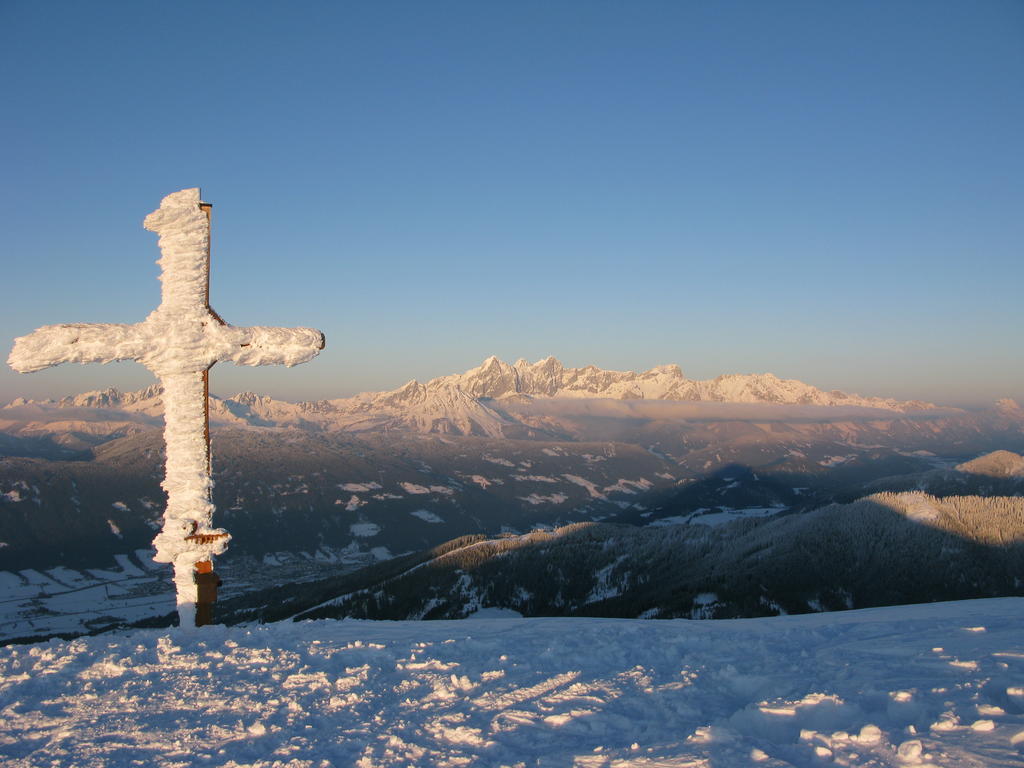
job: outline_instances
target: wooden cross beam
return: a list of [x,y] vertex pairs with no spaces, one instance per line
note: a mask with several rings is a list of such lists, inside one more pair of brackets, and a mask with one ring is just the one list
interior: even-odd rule
[[163,529],[154,540],[157,562],[174,563],[179,619],[183,627],[194,626],[196,593],[194,565],[224,551],[230,538],[226,531],[212,527],[213,504],[209,436],[209,370],[216,362],[229,361],[242,365],[297,364],[310,360],[324,348],[324,334],[310,328],[236,327],[225,323],[209,305],[211,204],[201,201],[198,187],[169,194],[144,221],[144,228],[159,234],[162,293],[160,305],[143,322],[135,324],[67,324],[46,326],[16,340],[7,363],[18,372],[32,372],[66,362],[105,363],[124,359],[139,361],[155,374],[163,387],[166,453],[166,474],[162,485],[168,495]]

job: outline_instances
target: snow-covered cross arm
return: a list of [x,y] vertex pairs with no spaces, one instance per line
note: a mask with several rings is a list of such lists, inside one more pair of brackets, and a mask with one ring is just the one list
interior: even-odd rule
[[87,363],[104,363],[116,361],[139,359],[145,352],[145,339],[140,325],[108,324],[63,324],[45,326],[24,337],[17,338],[7,363],[15,370],[21,373],[34,372],[66,362]]
[[[45,326],[17,340],[7,362],[13,369],[21,373],[31,373],[63,363],[104,363],[133,360],[141,362],[160,340],[161,324],[151,324],[147,321],[139,324],[65,324]],[[291,366],[308,361],[324,347],[322,332],[307,328],[242,327],[208,323],[206,331],[207,340],[216,362],[228,361],[241,365],[255,366],[277,364]]]
[[210,205],[201,201],[198,187],[179,191],[164,198],[159,208],[144,219],[145,228],[160,234],[162,299],[158,308],[139,324],[69,324],[46,326],[16,340],[7,363],[18,372],[31,372],[67,362],[102,363],[125,360],[139,361],[157,376],[163,388],[166,452],[166,475],[163,486],[168,495],[163,531],[154,539],[156,561],[174,563],[181,626],[193,625],[196,591],[194,565],[224,551],[230,538],[226,531],[212,528],[212,514],[208,416],[208,370],[217,362],[230,361],[240,365],[299,364],[314,358],[325,345],[323,333],[311,328],[237,327],[225,323],[209,306],[209,281]]

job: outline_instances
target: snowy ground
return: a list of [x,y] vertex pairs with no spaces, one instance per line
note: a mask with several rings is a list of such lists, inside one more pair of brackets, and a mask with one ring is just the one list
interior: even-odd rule
[[159,629],[0,649],[0,763],[13,768],[32,766],[460,766],[793,766],[848,765],[1020,766],[1024,749],[1024,598],[1011,598],[767,619],[699,622],[577,619],[496,619],[454,622],[318,622],[250,627],[207,627],[190,634]]
[[780,505],[771,507],[757,507],[741,508],[717,507],[715,512],[705,508],[687,515],[659,518],[648,524],[652,527],[661,527],[692,523],[716,527],[735,520],[745,518],[759,518],[772,516],[787,510],[786,506]]

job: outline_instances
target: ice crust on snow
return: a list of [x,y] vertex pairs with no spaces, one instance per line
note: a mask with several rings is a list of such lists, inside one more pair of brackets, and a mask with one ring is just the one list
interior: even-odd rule
[[[519,619],[482,605],[475,621],[386,622],[324,621],[223,628],[193,635],[153,630],[0,648],[0,763],[15,768],[49,765],[229,765],[241,768],[348,766],[429,767],[543,765],[595,768],[675,766],[782,766],[1015,765],[1024,747],[1024,718],[1019,680],[1024,660],[1019,635],[1024,599],[1006,598],[775,618],[709,622],[557,618]],[[978,662],[975,671],[936,665],[930,648],[941,644],[958,657]],[[977,624],[987,626],[985,634],[958,631]]]
[[163,530],[155,537],[156,561],[173,563],[182,625],[191,625],[196,594],[193,565],[225,550],[227,535],[201,544],[184,538],[191,533],[227,534],[212,527],[211,476],[206,438],[207,370],[216,362],[229,361],[243,365],[281,364],[291,366],[310,360],[325,346],[322,332],[307,328],[234,327],[223,322],[208,305],[210,221],[202,208],[199,189],[191,187],[164,197],[159,208],[146,217],[143,227],[159,235],[162,293],[160,305],[143,322],[133,325],[105,324],[70,324],[46,326],[16,341],[7,363],[18,372],[34,372],[63,362],[100,363],[131,359],[142,363],[158,377],[162,388],[166,449],[166,475],[162,486],[168,495]]

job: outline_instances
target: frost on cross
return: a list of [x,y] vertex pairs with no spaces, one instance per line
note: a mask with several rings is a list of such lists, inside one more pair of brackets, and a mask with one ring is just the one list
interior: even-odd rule
[[184,627],[194,626],[196,596],[194,565],[224,551],[230,538],[225,531],[212,528],[212,514],[208,414],[208,369],[217,362],[230,361],[240,365],[299,364],[314,358],[325,345],[322,332],[307,328],[236,327],[225,323],[209,306],[210,226],[209,205],[201,201],[198,187],[169,194],[144,221],[144,228],[159,234],[162,298],[160,305],[143,322],[135,324],[68,324],[45,326],[17,340],[7,362],[15,370],[26,374],[65,362],[98,363],[126,360],[139,361],[156,375],[163,388],[167,474],[162,485],[168,496],[163,528],[154,541],[156,562],[173,563],[180,623]]

